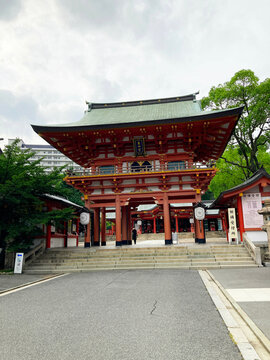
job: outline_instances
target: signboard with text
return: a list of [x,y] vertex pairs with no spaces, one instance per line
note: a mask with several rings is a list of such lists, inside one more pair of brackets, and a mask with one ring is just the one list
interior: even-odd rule
[[24,253],[16,253],[16,256],[14,268],[14,273],[16,274],[20,274],[22,273],[23,259]]
[[258,214],[258,210],[262,210],[261,194],[259,193],[247,193],[242,195],[242,201],[243,214],[244,222],[244,228],[260,228],[263,224],[263,215]]
[[228,214],[229,230],[229,234],[231,238],[237,238],[237,230],[236,219],[235,208],[228,208]]

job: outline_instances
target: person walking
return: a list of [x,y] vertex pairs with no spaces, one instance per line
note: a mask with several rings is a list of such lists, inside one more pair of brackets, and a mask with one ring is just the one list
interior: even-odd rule
[[137,234],[137,229],[136,231],[135,227],[133,227],[132,232],[132,240],[134,240],[134,244],[136,244]]

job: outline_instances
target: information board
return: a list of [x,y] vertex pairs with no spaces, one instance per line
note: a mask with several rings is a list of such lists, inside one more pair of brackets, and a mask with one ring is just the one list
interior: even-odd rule
[[229,228],[229,234],[231,238],[237,238],[237,230],[236,221],[235,208],[228,208],[228,212]]
[[14,268],[14,273],[19,274],[23,273],[22,272],[23,258],[24,254],[22,253],[16,253],[15,263]]
[[263,224],[263,215],[259,215],[257,211],[262,209],[261,194],[259,193],[247,193],[242,195],[242,201],[243,214],[244,222],[244,228],[260,228]]

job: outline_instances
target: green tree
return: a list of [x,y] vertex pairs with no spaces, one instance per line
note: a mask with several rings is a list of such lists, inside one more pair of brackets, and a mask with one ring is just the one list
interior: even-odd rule
[[[240,184],[246,180],[245,164],[245,160],[237,146],[228,145],[222,157],[218,160],[216,165],[218,169],[218,171],[215,176],[210,183],[209,189],[214,195],[216,199],[221,192]],[[260,146],[257,153],[257,157],[260,164],[264,164],[263,165],[266,171],[270,172],[270,155],[266,150],[266,146]],[[240,164],[244,166],[238,166],[234,164]]]
[[46,173],[45,169],[40,166],[40,160],[33,162],[28,160],[33,156],[33,152],[26,150],[21,150],[17,145],[17,140],[11,145],[6,147],[0,157],[0,247],[10,251],[23,250],[30,246],[34,237],[41,233],[40,224],[45,224],[53,220],[56,222],[69,219],[73,212],[72,208],[48,212],[42,210],[44,203],[42,199],[42,194],[63,195],[63,190],[61,169],[56,169],[50,173]]
[[266,79],[261,83],[252,70],[241,70],[234,75],[229,82],[211,88],[208,97],[202,98],[202,105],[203,109],[214,110],[243,106],[243,112],[234,131],[230,142],[230,146],[235,147],[233,153],[238,155],[234,157],[226,155],[232,155],[231,149],[229,152],[225,152],[221,158],[228,164],[241,168],[245,179],[249,177],[263,165],[264,158],[257,156],[262,149],[267,149],[269,144],[270,138],[269,114],[270,112],[270,79]]

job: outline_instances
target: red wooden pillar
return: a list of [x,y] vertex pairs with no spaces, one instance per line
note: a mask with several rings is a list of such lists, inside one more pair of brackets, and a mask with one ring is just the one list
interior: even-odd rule
[[122,217],[121,222],[122,238],[122,245],[127,245],[128,243],[127,226],[127,206],[123,206],[122,209]]
[[78,217],[76,220],[76,245],[78,248],[79,238],[79,224],[80,220]]
[[100,244],[100,209],[98,208],[94,208],[94,246],[99,246]]
[[[51,224],[48,224],[46,230],[46,248],[51,248]],[[52,210],[51,206],[48,205],[48,210],[47,210],[48,212]]]
[[241,197],[242,197],[242,194],[238,194],[240,195],[237,198],[237,205],[238,215],[239,227],[241,243],[243,241],[244,225],[243,213]]
[[[89,215],[89,222],[86,226],[85,241],[84,247],[88,248],[89,246],[90,248],[91,238],[91,221],[90,212]],[[86,199],[85,202],[85,207],[90,210],[90,203],[88,199]]]
[[165,245],[173,244],[172,243],[171,224],[170,219],[170,212],[168,200],[168,196],[167,192],[164,192],[163,201],[163,205],[164,223],[165,241]]
[[101,211],[101,246],[106,246],[106,210],[104,206]]
[[115,230],[116,232],[115,227],[115,222],[112,222],[112,235],[115,235]]
[[176,229],[175,229],[178,234],[179,231],[178,218],[177,214],[175,217]]
[[132,228],[131,217],[130,206],[128,206],[127,209],[127,223],[128,221],[127,228],[127,235],[128,245],[132,245],[132,241],[131,234]]
[[115,209],[116,217],[116,246],[120,246],[122,245],[121,236],[121,210],[120,199],[119,195],[116,195]]
[[47,225],[46,240],[46,248],[51,248],[51,224],[49,224]]
[[153,224],[154,222],[153,226],[153,230],[156,235],[156,216],[154,216]]
[[64,222],[64,247],[67,247],[68,243],[68,222]]

